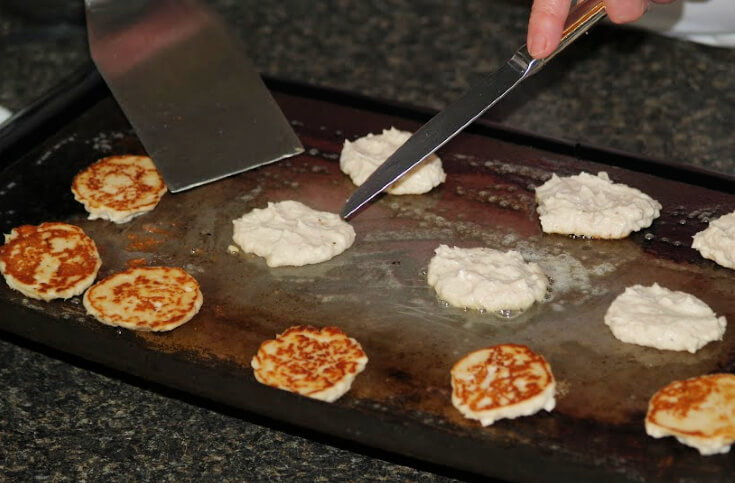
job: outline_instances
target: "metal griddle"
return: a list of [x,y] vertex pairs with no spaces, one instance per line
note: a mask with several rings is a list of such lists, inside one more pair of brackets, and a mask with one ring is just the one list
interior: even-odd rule
[[[199,280],[205,298],[197,318],[169,334],[136,333],[104,326],[86,316],[79,297],[47,303],[30,300],[0,284],[0,329],[113,368],[231,406],[349,440],[482,475],[518,480],[703,480],[722,481],[735,479],[735,463],[730,455],[704,457],[670,438],[655,440],[645,435],[643,420],[649,396],[671,381],[716,371],[733,371],[735,359],[735,329],[729,328],[724,341],[710,344],[696,354],[667,352],[619,343],[602,322],[609,303],[631,283],[658,284],[697,295],[732,324],[735,320],[735,271],[716,266],[689,248],[691,236],[706,226],[707,220],[735,209],[735,180],[701,171],[511,131],[487,122],[479,122],[440,151],[448,175],[446,184],[423,196],[385,196],[352,220],[358,238],[352,248],[329,262],[307,267],[269,269],[261,258],[229,252],[233,219],[269,201],[296,199],[318,209],[337,212],[355,186],[339,171],[338,158],[343,141],[392,126],[412,130],[428,118],[429,113],[329,91],[276,82],[268,84],[307,150],[297,157],[176,195],[167,194],[155,210],[124,225],[89,219],[68,188],[74,175],[101,156],[143,152],[129,125],[104,87],[88,75],[58,109],[47,104],[22,120],[11,143],[0,144],[5,165],[0,175],[0,227],[5,234],[14,226],[54,220],[78,224],[97,242],[103,261],[100,278],[139,262],[182,266]],[[463,418],[450,403],[449,368],[458,358],[474,349],[505,342],[526,344],[547,358],[559,383],[555,411],[498,423],[486,428]],[[549,299],[512,319],[444,306],[427,285],[425,270],[435,247],[439,244],[517,249],[544,268],[554,281]],[[336,325],[360,341],[371,360],[348,394],[330,405],[257,384],[248,364],[260,343],[293,324]],[[662,216],[649,228],[620,241],[595,241],[542,234],[536,215],[533,189],[552,174],[569,175],[606,170],[612,179],[641,189],[663,203]]]

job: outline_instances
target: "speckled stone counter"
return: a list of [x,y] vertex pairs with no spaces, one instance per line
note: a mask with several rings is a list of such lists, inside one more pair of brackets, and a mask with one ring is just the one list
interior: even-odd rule
[[[317,442],[296,432],[167,392],[61,360],[9,340],[0,340],[0,479],[105,481],[132,480],[379,480],[441,481],[445,476],[371,454]],[[524,40],[528,6],[525,2],[495,0],[441,1],[437,0],[325,1],[244,2],[217,0],[212,3],[226,17],[244,39],[259,70],[268,75],[438,109],[455,98],[477,78],[496,69]],[[629,29],[601,25],[492,110],[487,117],[521,129],[699,166],[735,176],[735,50],[706,47]],[[58,15],[28,15],[29,0],[22,12],[0,0],[0,105],[18,111],[88,60],[85,33],[78,6],[70,4],[61,23]]]

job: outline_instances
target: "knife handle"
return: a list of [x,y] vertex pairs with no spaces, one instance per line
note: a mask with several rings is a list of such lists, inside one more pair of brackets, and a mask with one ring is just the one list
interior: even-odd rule
[[531,57],[525,44],[515,55],[511,62],[524,71],[527,77],[537,72],[550,60],[555,56],[562,51],[599,21],[606,16],[606,12],[603,0],[579,0],[570,11],[564,27],[559,45],[550,55],[543,59],[535,59]]
[[593,26],[593,25],[606,16],[606,12],[603,0],[581,0],[573,7],[568,16],[562,34],[559,46],[548,58],[552,57],[563,50],[570,44]]

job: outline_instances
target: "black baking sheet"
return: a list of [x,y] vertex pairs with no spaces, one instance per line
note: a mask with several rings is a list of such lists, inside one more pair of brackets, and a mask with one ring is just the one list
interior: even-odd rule
[[[664,352],[616,342],[601,320],[608,304],[626,285],[656,283],[693,293],[730,320],[735,320],[735,272],[705,260],[689,247],[692,235],[705,227],[709,219],[735,210],[735,182],[725,176],[518,132],[480,121],[441,150],[448,182],[425,196],[385,196],[352,220],[358,236],[354,247],[331,261],[309,267],[269,269],[260,258],[229,254],[233,219],[272,200],[297,199],[315,208],[337,212],[354,187],[339,170],[338,157],[343,141],[392,126],[412,130],[429,118],[427,112],[326,90],[271,81],[270,88],[307,149],[303,155],[180,194],[165,196],[156,210],[124,225],[89,220],[69,189],[74,174],[103,155],[144,152],[128,124],[100,81],[89,81],[63,91],[67,103],[54,96],[19,123],[11,141],[0,142],[4,170],[0,174],[0,222],[5,233],[17,225],[61,220],[81,226],[97,242],[103,261],[100,278],[136,263],[181,265],[200,281],[205,301],[201,313],[187,325],[166,334],[134,333],[101,325],[85,315],[79,298],[47,303],[29,300],[1,285],[2,330],[189,393],[331,435],[470,472],[514,480],[727,480],[735,477],[735,466],[728,455],[704,457],[670,438],[655,440],[644,435],[643,421],[647,400],[654,391],[673,380],[716,371],[731,371],[735,357],[735,333],[695,354]],[[551,298],[512,320],[444,306],[426,285],[425,268],[438,243],[516,249],[543,266],[554,281]],[[470,350],[502,342],[525,343],[548,358],[560,386],[555,412],[499,422],[488,428],[462,418],[450,403],[449,367]],[[620,241],[597,241],[542,235],[535,213],[533,190],[554,172],[565,176],[582,171],[607,171],[613,179],[642,189],[663,203],[662,216],[651,227]],[[259,385],[248,365],[260,342],[296,323],[339,326],[361,342],[371,361],[345,397],[330,405]]]

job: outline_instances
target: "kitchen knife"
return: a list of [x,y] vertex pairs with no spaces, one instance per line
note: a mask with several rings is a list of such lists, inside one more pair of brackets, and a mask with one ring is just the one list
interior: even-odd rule
[[560,44],[550,56],[544,59],[533,59],[524,45],[498,70],[484,79],[465,93],[462,97],[448,106],[419,129],[382,164],[358,188],[347,201],[341,213],[344,218],[348,218],[364,205],[404,175],[447,142],[491,107],[524,80],[537,72],[554,56],[564,49],[606,15],[602,0],[581,0],[572,9],[567,19]]
[[149,155],[161,173],[170,191],[175,192],[190,188],[303,152],[303,147],[250,61],[241,42],[226,26],[222,19],[196,0],[85,0],[90,51],[97,67]]

